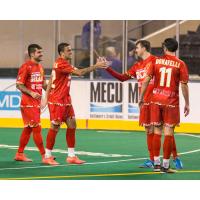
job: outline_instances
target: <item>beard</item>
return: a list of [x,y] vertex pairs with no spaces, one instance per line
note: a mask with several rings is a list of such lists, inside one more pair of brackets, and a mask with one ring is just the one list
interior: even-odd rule
[[41,62],[42,60],[42,56],[38,57],[34,59],[38,62]]

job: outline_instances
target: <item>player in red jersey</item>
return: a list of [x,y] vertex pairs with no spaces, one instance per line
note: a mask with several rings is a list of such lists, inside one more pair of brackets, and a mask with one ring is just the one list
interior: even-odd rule
[[[116,72],[110,67],[107,68],[107,71],[116,78],[121,81],[125,81],[130,79],[132,78],[136,78],[138,82],[139,92],[140,94],[142,83],[143,81],[146,76],[147,69],[153,64],[156,57],[150,54],[150,48],[151,50],[150,42],[145,40],[141,40],[136,43],[136,48],[135,52],[137,56],[141,58],[142,60],[133,65],[125,74],[120,74]],[[151,126],[150,115],[150,106],[152,93],[154,86],[153,78],[147,88],[146,92],[144,96],[144,103],[140,109],[140,113],[139,124],[145,127],[146,134],[147,136],[147,145],[149,153],[149,158],[151,159],[147,159],[142,165],[139,166],[142,168],[153,168],[154,164],[154,160],[153,147],[152,149],[153,144],[154,132],[152,124]],[[177,157],[176,144],[174,139],[173,151],[172,153],[175,160]],[[161,137],[160,140],[161,142]]]
[[[75,154],[74,147],[75,149],[75,139],[76,123],[75,116],[70,94],[71,74],[74,74],[80,76],[93,71],[97,68],[102,68],[108,64],[104,61],[99,61],[94,65],[87,68],[82,69],[78,69],[70,64],[70,61],[72,57],[72,50],[70,45],[66,43],[62,43],[58,45],[58,49],[59,57],[55,62],[53,67],[52,72],[51,78],[46,92],[46,97],[44,101],[44,107],[47,102],[48,98],[48,105],[50,114],[51,126],[48,133],[46,141],[46,152],[45,156],[46,160],[54,161],[54,157],[50,154],[54,146],[57,133],[58,133],[60,126],[63,122],[67,125],[66,137],[66,141],[68,146],[68,156],[65,162],[72,164],[81,164],[85,162],[85,161],[79,159]],[[55,163],[46,163],[49,164],[59,164],[54,162]]]
[[40,118],[40,107],[42,92],[42,88],[46,89],[47,85],[45,81],[43,67],[40,63],[42,60],[42,49],[39,45],[35,44],[28,45],[28,52],[29,58],[19,69],[16,83],[16,87],[22,92],[21,103],[21,112],[24,124],[24,128],[21,135],[20,140],[19,146],[18,150],[14,159],[17,161],[31,162],[32,160],[27,157],[24,153],[24,149],[28,143],[30,138],[31,133],[33,133],[33,138],[35,143],[39,150],[41,155],[44,157],[45,151],[44,147],[41,133]]
[[[179,98],[179,83],[181,83],[182,92],[185,102],[184,113],[186,117],[189,113],[189,94],[187,82],[188,82],[188,72],[186,64],[175,56],[175,53],[178,48],[178,43],[175,39],[171,38],[167,38],[163,44],[164,56],[155,59],[155,63],[148,68],[147,72],[147,76],[142,84],[142,88],[139,103],[140,107],[144,101],[144,95],[147,87],[152,77],[154,77],[154,85],[153,94],[151,99],[152,103],[151,110],[151,122],[154,126],[154,140],[153,144],[154,154],[154,171],[162,171],[168,173],[174,173],[175,171],[171,169],[169,165],[170,157],[172,150],[174,130],[175,126],[180,123]],[[162,130],[163,128],[164,132],[164,136],[165,135],[163,147],[163,165],[161,168],[160,155],[160,146],[158,141],[161,136]]]

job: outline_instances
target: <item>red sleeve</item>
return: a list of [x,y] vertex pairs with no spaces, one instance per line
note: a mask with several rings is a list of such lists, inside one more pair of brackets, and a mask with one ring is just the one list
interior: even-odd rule
[[185,83],[187,83],[189,79],[188,69],[185,63],[184,62],[182,66],[181,64],[180,71],[180,82]]
[[127,74],[130,78],[134,78],[132,77],[136,78],[136,66],[139,64],[137,63],[131,67],[125,74]]
[[65,74],[71,74],[75,69],[72,65],[64,63],[58,63],[57,66],[56,64],[54,69],[59,72]]
[[24,65],[26,64],[22,65],[19,69],[17,78],[16,83],[23,84],[25,84],[28,74],[28,70],[26,65]]
[[122,82],[130,79],[130,77],[126,74],[121,74],[117,72],[110,67],[109,67],[105,70],[114,77]]

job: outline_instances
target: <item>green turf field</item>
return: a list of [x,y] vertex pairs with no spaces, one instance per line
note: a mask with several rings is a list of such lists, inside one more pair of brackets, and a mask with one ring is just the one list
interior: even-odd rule
[[[14,179],[19,180],[23,179],[52,180],[58,179],[73,180],[73,179],[80,180],[127,180],[189,180],[200,180],[200,135],[192,135],[178,134],[176,135],[177,147],[184,165],[184,169],[180,170],[175,174],[162,174],[152,172],[152,169],[142,169],[138,168],[138,165],[144,162],[148,155],[146,148],[146,138],[144,132],[133,132],[111,131],[81,130],[77,130],[77,146],[76,150],[79,157],[87,161],[87,163],[81,166],[73,165],[69,165],[65,163],[66,155],[65,130],[61,129],[57,137],[54,154],[61,165],[55,167],[43,165],[41,162],[41,158],[33,142],[32,137],[25,152],[28,156],[34,160],[32,163],[17,162],[13,160],[18,144],[19,137],[21,133],[21,129],[2,129],[0,131],[0,179]],[[43,138],[46,139],[47,129],[43,129]]]

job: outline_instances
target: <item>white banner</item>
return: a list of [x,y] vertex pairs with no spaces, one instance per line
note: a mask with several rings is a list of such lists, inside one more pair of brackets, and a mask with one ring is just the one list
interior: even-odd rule
[[[123,83],[116,81],[95,81],[77,80],[73,80],[71,86],[71,91],[72,101],[76,116],[77,119],[94,119],[117,120],[131,120],[138,121],[139,114],[138,103],[138,86],[137,82],[133,81],[128,81]],[[20,107],[20,100],[21,96],[20,92],[16,88],[15,83],[15,79],[0,79],[0,118],[21,118]],[[183,97],[180,91],[181,101],[181,109],[180,107],[181,115],[181,122],[200,123],[200,108],[199,104],[200,98],[200,94],[198,91],[200,87],[200,83],[189,83],[190,99],[190,103],[191,113],[186,119],[183,114],[184,107],[183,102]],[[42,114],[41,118],[49,118],[48,107]]]

